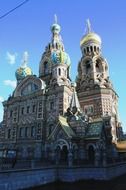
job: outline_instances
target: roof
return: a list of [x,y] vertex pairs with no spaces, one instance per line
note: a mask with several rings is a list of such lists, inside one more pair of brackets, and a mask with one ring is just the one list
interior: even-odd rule
[[126,152],[126,141],[118,141],[115,145],[117,149],[118,152]]
[[75,135],[75,134],[69,125],[65,117],[61,116],[59,116],[59,122],[61,126],[65,132],[69,137],[74,137]]
[[90,124],[87,129],[86,136],[85,138],[88,139],[95,139],[100,138],[103,126],[103,123],[101,122],[97,122],[93,123],[90,123]]
[[59,129],[61,127],[65,133],[65,135],[66,133],[68,137],[71,138],[75,136],[76,136],[74,132],[69,125],[65,117],[61,116],[59,116],[58,121],[57,127],[55,127],[55,128],[52,132],[48,138],[49,139],[54,135],[56,131],[58,126],[59,126]]

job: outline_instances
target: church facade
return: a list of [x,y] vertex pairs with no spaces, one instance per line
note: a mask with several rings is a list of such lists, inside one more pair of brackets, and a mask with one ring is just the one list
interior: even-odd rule
[[55,22],[51,27],[52,39],[47,45],[43,54],[42,55],[39,66],[39,76],[34,75],[31,69],[27,65],[27,55],[25,52],[22,65],[17,69],[16,73],[17,85],[12,95],[7,100],[3,102],[4,112],[3,121],[0,130],[0,155],[4,158],[15,155],[17,160],[42,160],[57,164],[67,164],[70,166],[81,163],[94,164],[95,166],[102,165],[104,166],[112,160],[120,157],[120,147],[116,145],[122,142],[123,138],[122,128],[118,116],[118,96],[114,89],[109,77],[108,64],[102,53],[100,36],[91,30],[90,22],[87,20],[87,29],[86,33],[82,38],[80,44],[82,55],[78,64],[78,73],[76,79],[76,83],[73,83],[70,78],[70,68],[71,64],[69,56],[66,52],[64,46],[60,33],[60,25]]

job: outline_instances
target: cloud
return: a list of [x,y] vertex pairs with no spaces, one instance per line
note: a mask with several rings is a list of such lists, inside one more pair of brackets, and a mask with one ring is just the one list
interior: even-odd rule
[[16,63],[16,61],[17,53],[11,54],[13,53],[7,52],[6,55],[6,59],[7,59],[9,64],[12,65]]
[[3,102],[4,100],[4,99],[1,95],[0,97],[0,102]]
[[8,86],[12,86],[10,87],[14,88],[16,87],[16,81],[8,80],[4,80],[3,83],[4,81],[4,85]]

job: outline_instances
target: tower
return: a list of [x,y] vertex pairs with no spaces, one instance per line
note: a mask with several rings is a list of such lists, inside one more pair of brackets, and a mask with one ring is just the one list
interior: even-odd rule
[[47,97],[46,106],[46,112],[47,118],[56,118],[60,115],[64,115],[64,114],[69,106],[71,99],[73,89],[71,85],[71,82],[69,74],[70,64],[71,64],[69,56],[66,52],[64,46],[60,33],[61,29],[60,25],[57,22],[57,18],[55,14],[55,21],[53,25],[52,23],[51,30],[52,36],[51,41],[46,47],[41,59],[39,67],[39,78],[40,78],[45,81],[46,85],[46,99]]
[[118,96],[115,91],[109,78],[108,65],[108,64],[105,58],[103,57],[102,52],[101,46],[102,42],[100,36],[92,31],[90,22],[91,21],[87,20],[86,33],[82,38],[80,42],[80,44],[82,55],[81,59],[79,62],[78,66],[77,87],[78,99],[79,97],[80,104],[85,114],[92,118],[93,120],[97,120],[107,115],[111,116],[111,121],[112,131],[113,141],[116,141],[117,139],[118,116],[117,109]]
[[43,79],[46,83],[47,87],[49,85],[55,84],[58,84],[59,86],[66,83],[67,84],[68,84],[70,80],[69,73],[70,64],[70,60],[69,56],[65,51],[64,45],[60,34],[61,28],[59,24],[57,24],[57,18],[55,14],[55,21],[53,25],[51,27],[52,37],[51,41],[46,47],[45,51],[42,56],[40,63],[39,70],[39,77]]

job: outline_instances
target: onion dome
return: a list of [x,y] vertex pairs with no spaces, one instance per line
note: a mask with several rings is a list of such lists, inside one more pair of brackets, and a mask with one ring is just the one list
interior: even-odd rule
[[33,73],[30,67],[27,66],[28,58],[28,53],[26,52],[24,52],[23,58],[23,62],[21,66],[16,70],[15,75],[18,82],[19,82],[27,76],[29,75],[33,75]]
[[53,51],[51,54],[51,59],[54,64],[67,64],[69,67],[71,63],[69,55],[65,52],[60,50],[55,50],[57,51]]
[[101,45],[101,41],[102,43],[100,36],[97,34],[91,31],[91,27],[90,22],[91,21],[87,20],[87,34],[83,36],[80,42],[80,46],[88,44],[90,42],[95,43]]
[[57,34],[59,34],[61,29],[60,25],[56,24],[53,24],[51,28],[52,33]]
[[32,75],[33,74],[31,68],[27,67],[21,67],[17,69],[15,74],[16,76],[17,81],[18,80],[22,80],[24,78],[29,75]]

